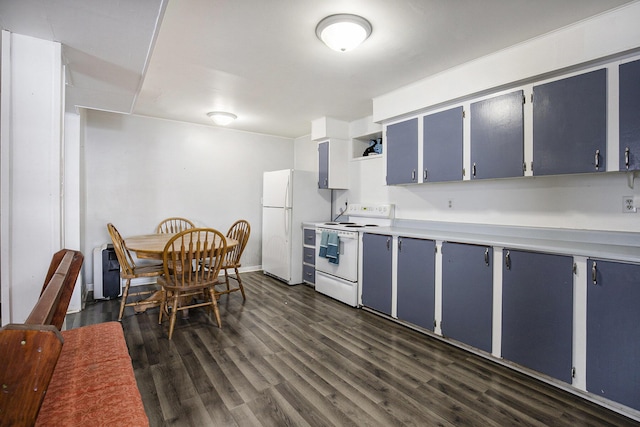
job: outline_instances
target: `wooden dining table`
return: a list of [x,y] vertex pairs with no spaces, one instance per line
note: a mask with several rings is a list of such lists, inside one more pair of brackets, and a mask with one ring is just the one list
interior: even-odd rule
[[[163,260],[164,249],[169,240],[176,234],[174,233],[159,233],[155,234],[137,235],[124,238],[125,246],[131,251],[135,252],[137,258],[142,259]],[[159,306],[158,302],[161,298],[163,290],[159,290],[146,299],[150,303],[141,303],[134,306],[134,310],[137,314],[143,312],[150,308]],[[227,245],[227,251],[240,243],[233,238],[225,237]],[[215,245],[220,245],[220,239],[216,236]],[[183,312],[185,317],[188,316],[188,311]]]
[[[171,233],[164,233],[162,234],[151,234],[131,236],[124,239],[126,247],[131,251],[135,252],[136,256],[141,259],[147,259],[162,260],[165,246],[168,242],[175,234]],[[228,250],[237,245],[238,241],[229,237],[225,237]],[[216,237],[215,243],[217,247],[220,243],[219,239]]]

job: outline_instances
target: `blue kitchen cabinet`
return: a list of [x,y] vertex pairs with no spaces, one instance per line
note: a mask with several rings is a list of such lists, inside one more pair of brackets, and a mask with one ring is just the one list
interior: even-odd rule
[[478,179],[514,177],[524,176],[524,111],[523,107],[524,99],[523,91],[521,90],[472,103],[470,109],[471,179]]
[[443,335],[490,353],[492,349],[492,317],[493,295],[493,273],[491,261],[492,251],[489,247],[458,243],[444,242],[442,246],[442,316],[441,329]]
[[392,237],[387,235],[382,235],[367,233],[363,233],[363,260],[362,291],[362,305],[388,315],[391,315],[392,303],[392,251],[391,247]]
[[387,173],[386,180],[388,185],[406,184],[418,182],[418,118],[408,120],[393,124],[387,126],[386,132],[387,154]]
[[336,139],[329,139],[318,143],[318,188],[323,189],[348,189],[348,152],[349,146],[348,141]]
[[397,318],[432,331],[434,326],[435,296],[435,242],[431,240],[399,237],[398,242],[397,267]]
[[586,379],[587,391],[636,409],[640,409],[640,265],[590,259],[587,263],[590,275],[587,290],[587,334]]
[[619,142],[620,154],[619,167],[621,171],[630,170],[640,170],[640,60],[619,65]]
[[328,189],[329,181],[328,183],[329,173],[329,142],[323,142],[318,144],[319,163],[318,178],[318,188],[323,189]]
[[572,371],[573,297],[573,257],[561,255],[505,249],[503,269],[502,334],[502,357],[534,370],[571,384]]
[[586,73],[540,85],[533,87],[533,175],[545,175],[599,172],[606,171],[607,95],[607,77],[606,68]]
[[423,182],[434,182],[459,181],[463,179],[463,107],[457,107],[440,112],[423,116]]

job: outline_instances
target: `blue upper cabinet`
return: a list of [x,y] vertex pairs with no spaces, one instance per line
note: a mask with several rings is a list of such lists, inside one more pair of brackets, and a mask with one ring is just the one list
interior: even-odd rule
[[440,112],[428,115],[423,118],[423,182],[459,181],[463,179],[463,107],[457,107]]
[[523,104],[524,100],[523,91],[518,91],[476,102],[471,104],[470,113],[471,121],[470,125],[471,133],[471,179],[477,179],[515,177],[524,175],[523,167],[524,159],[524,117]]
[[630,170],[640,170],[640,60],[619,65],[619,107],[620,157],[619,166],[621,171]]
[[418,183],[418,118],[415,118],[387,126],[386,132],[387,148],[387,185]]
[[547,175],[598,172],[606,171],[606,157],[607,77],[605,68],[533,87],[533,175]]
[[318,144],[319,161],[318,184],[318,188],[323,189],[328,189],[329,163],[329,142],[323,142]]

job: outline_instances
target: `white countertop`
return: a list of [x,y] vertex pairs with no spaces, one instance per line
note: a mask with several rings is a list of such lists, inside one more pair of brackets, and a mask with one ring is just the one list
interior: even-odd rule
[[358,232],[364,232],[397,236],[482,245],[515,249],[537,251],[631,262],[640,262],[640,233],[608,231],[562,229],[528,227],[504,226],[480,224],[448,223],[427,221],[396,220],[394,226],[388,227],[369,227],[359,228]]

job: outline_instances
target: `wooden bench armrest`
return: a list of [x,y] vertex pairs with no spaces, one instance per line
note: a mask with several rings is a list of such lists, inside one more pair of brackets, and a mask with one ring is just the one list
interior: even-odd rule
[[67,249],[63,249],[55,254],[52,259],[42,291],[39,299],[25,322],[28,325],[46,325],[51,324],[55,326],[60,330],[63,324],[76,281],[81,269],[84,257],[81,252]]
[[0,373],[0,424],[4,425],[19,426],[34,424],[63,346],[63,338],[61,332],[53,325],[32,325],[10,324],[0,329]]

